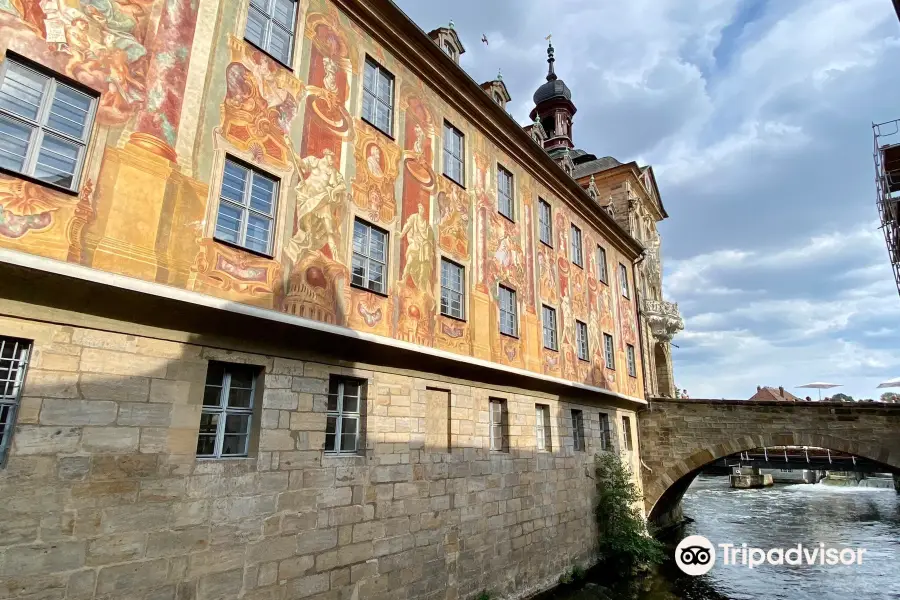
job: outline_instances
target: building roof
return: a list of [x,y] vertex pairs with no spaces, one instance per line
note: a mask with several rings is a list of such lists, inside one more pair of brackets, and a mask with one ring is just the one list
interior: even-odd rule
[[563,98],[571,103],[571,91],[563,80],[559,79],[554,70],[554,49],[551,42],[548,46],[548,73],[546,77],[547,81],[538,88],[533,96],[534,105],[538,105],[549,100]]
[[576,165],[572,176],[577,179],[622,165],[617,159],[610,156],[600,158],[581,163]]
[[777,388],[768,386],[757,386],[757,392],[749,400],[787,401],[792,402],[800,401],[802,399],[788,392],[781,386]]

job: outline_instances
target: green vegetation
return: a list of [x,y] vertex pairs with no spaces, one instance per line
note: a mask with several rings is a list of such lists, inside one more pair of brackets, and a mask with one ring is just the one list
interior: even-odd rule
[[595,458],[598,494],[595,513],[598,529],[598,553],[601,561],[611,568],[612,572],[625,574],[662,563],[664,559],[663,545],[648,534],[638,504],[643,499],[632,480],[632,473],[616,453],[605,453]]
[[881,394],[880,399],[881,402],[894,403],[900,403],[900,394],[893,392],[886,392]]
[[476,596],[475,600],[492,600],[492,596],[490,592],[486,590],[484,590],[477,596]]
[[586,577],[586,572],[580,565],[575,565],[560,575],[558,582],[563,585],[577,582],[582,580]]

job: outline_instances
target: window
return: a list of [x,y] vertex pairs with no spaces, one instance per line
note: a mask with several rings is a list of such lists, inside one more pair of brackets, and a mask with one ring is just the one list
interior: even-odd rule
[[589,353],[587,325],[580,321],[576,321],[576,342],[578,359],[585,361],[589,360]]
[[196,453],[198,457],[207,458],[242,457],[248,456],[249,441],[252,421],[257,378],[259,369],[254,366],[211,361],[208,366]]
[[464,304],[464,286],[465,280],[463,267],[442,257],[441,264],[441,303],[440,308],[441,314],[449,316],[457,319],[465,319]]
[[619,266],[619,276],[622,296],[629,299],[629,286],[626,266],[620,263]]
[[245,31],[245,39],[272,56],[283,64],[290,66],[294,39],[294,32],[296,24],[297,4],[296,0],[250,0],[247,23]]
[[585,440],[583,416],[582,411],[573,409],[571,412],[573,435],[573,440],[574,450],[579,451],[585,451]]
[[491,398],[489,402],[490,444],[490,450],[497,451],[505,451],[507,448],[507,437],[506,433],[507,423],[506,412],[507,412],[505,400],[499,399]]
[[13,57],[8,57],[0,69],[0,156],[0,167],[58,186],[72,190],[77,189],[96,106],[96,97],[84,93],[60,81],[17,62]]
[[462,186],[465,186],[464,157],[464,135],[457,129],[445,121],[444,126],[444,148],[443,155],[444,159],[443,172],[450,179]]
[[552,231],[551,208],[549,204],[542,199],[539,199],[539,237],[541,242],[552,247]]
[[327,408],[325,446],[325,451],[329,453],[346,454],[356,454],[361,445],[360,441],[362,426],[362,410],[365,400],[364,395],[365,387],[362,381],[355,379],[331,376],[329,383],[329,391],[327,401]]
[[394,77],[371,59],[367,57],[365,64],[363,92],[362,118],[387,135],[392,136],[394,83]]
[[597,252],[597,276],[598,280],[607,284],[608,276],[607,257],[605,249],[598,245]]
[[11,443],[15,420],[29,355],[30,344],[23,340],[0,336],[0,466],[4,463],[7,451]]
[[556,313],[554,309],[542,304],[542,316],[543,342],[544,348],[552,350],[558,350],[557,327]]
[[573,224],[571,226],[571,238],[570,242],[571,246],[571,262],[577,266],[583,267],[583,258],[582,235],[581,230]]
[[552,451],[551,438],[551,431],[549,406],[542,404],[535,404],[536,446],[538,450],[548,451]]
[[515,220],[514,211],[514,203],[513,198],[514,194],[513,181],[513,177],[511,173],[498,165],[498,212],[513,222]]
[[611,432],[609,415],[605,413],[599,413],[599,434],[600,450],[605,451],[612,451]]
[[445,40],[443,44],[443,48],[446,54],[450,57],[455,59],[456,55],[456,49],[453,44],[449,40]]
[[388,239],[388,233],[357,218],[354,223],[352,270],[351,284],[356,287],[367,289],[377,293],[384,294],[386,289],[385,281],[387,268],[386,263],[386,251]]
[[612,335],[605,333],[603,334],[604,346],[604,356],[607,369],[615,369],[614,344]]
[[635,349],[633,345],[629,344],[626,347],[627,368],[629,376],[633,377],[637,377],[636,368]]
[[272,251],[272,235],[278,186],[277,181],[227,158],[225,165],[215,230],[215,238],[263,254],[270,255]]
[[500,333],[507,335],[517,337],[517,311],[516,292],[510,289],[500,285],[499,290],[500,322]]
[[632,451],[633,447],[631,426],[630,417],[626,416],[622,416],[622,424],[624,436],[625,451]]

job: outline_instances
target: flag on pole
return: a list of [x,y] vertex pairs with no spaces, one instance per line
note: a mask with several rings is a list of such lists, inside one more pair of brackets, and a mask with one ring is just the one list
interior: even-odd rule
[[552,36],[552,34],[549,34],[545,39],[546,41],[550,41]]

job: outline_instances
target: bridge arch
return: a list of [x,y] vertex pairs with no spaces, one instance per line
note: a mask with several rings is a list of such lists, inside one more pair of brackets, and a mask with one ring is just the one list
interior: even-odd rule
[[664,526],[680,517],[680,502],[685,491],[703,467],[721,458],[754,448],[791,445],[821,447],[862,457],[885,465],[887,470],[900,471],[900,405],[873,403],[850,405],[839,403],[799,403],[715,400],[682,400],[658,399],[639,415],[640,441],[645,508],[648,520]]

